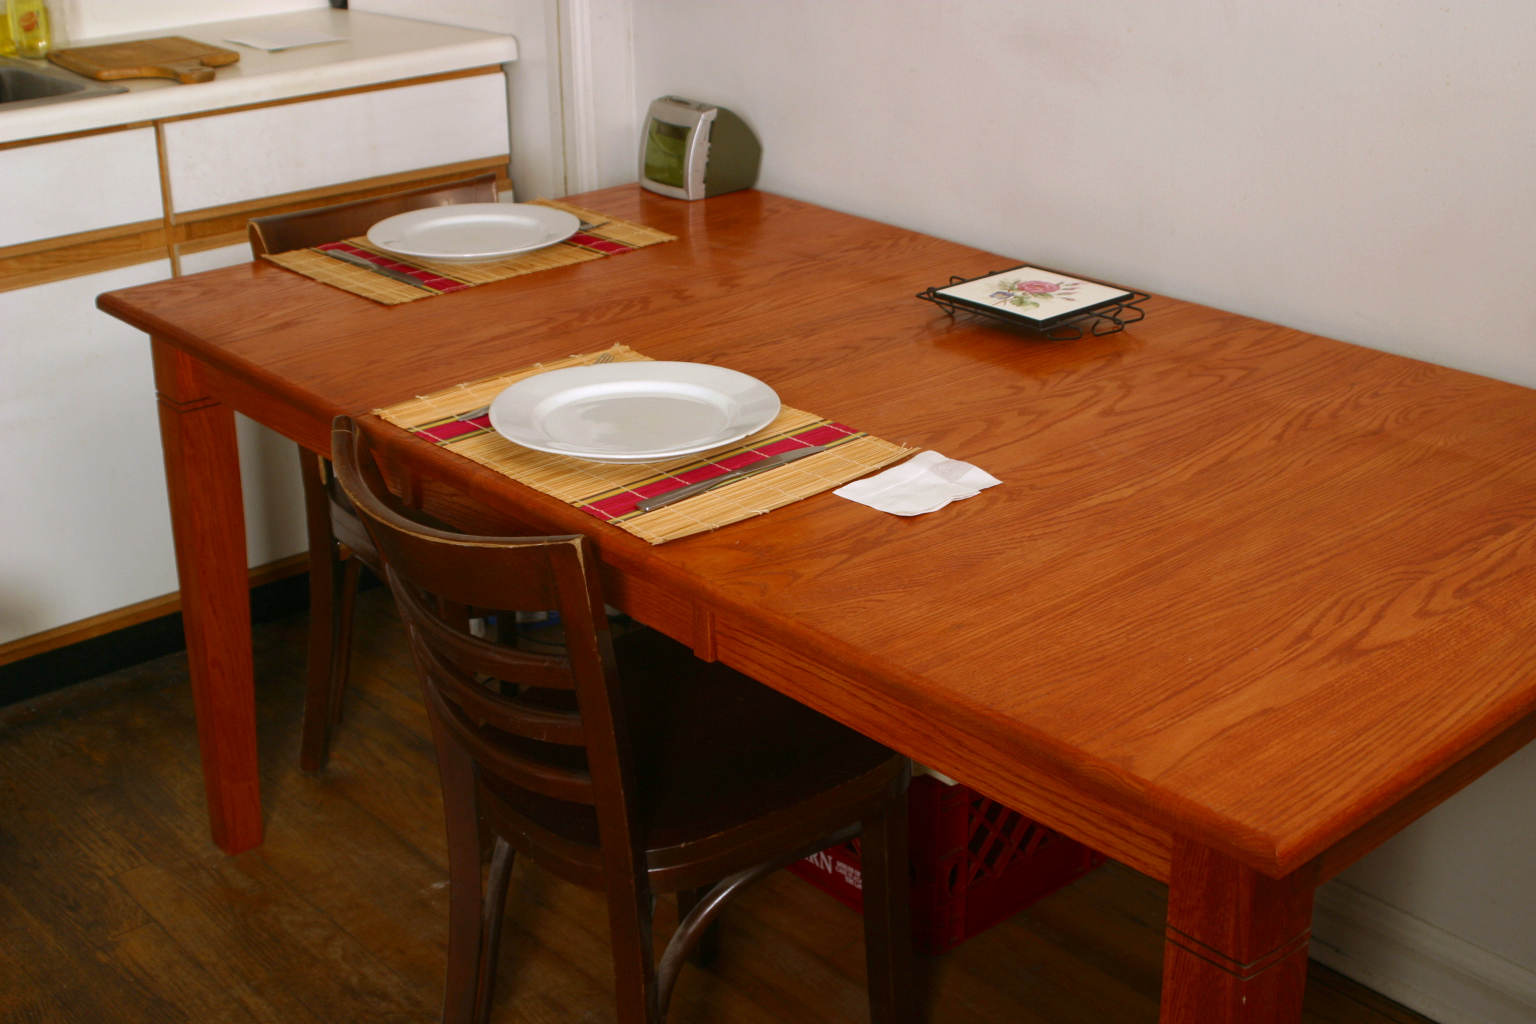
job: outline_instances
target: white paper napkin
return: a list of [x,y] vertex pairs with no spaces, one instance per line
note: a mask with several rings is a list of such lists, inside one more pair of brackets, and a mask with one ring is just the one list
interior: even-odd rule
[[934,451],[924,451],[903,463],[871,477],[856,481],[834,491],[836,495],[897,515],[912,516],[934,511],[956,500],[973,496],[983,489],[997,485],[1002,482],[974,465],[949,459]]

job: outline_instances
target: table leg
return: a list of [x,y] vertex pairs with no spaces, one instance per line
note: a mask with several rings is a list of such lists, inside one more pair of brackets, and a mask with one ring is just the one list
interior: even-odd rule
[[208,395],[197,361],[157,340],[153,347],[169,499],[181,591],[182,610],[212,834],[216,844],[230,855],[259,845],[263,839],[257,761],[249,596],[240,477],[232,411]]
[[1160,1024],[1300,1024],[1306,977],[1315,873],[1304,868],[1281,880],[1272,879],[1198,844],[1176,838],[1171,872]]

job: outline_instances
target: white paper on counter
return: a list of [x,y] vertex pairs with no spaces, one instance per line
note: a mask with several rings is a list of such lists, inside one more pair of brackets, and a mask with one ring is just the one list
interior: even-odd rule
[[297,47],[344,41],[349,38],[315,30],[298,28],[283,29],[279,28],[260,32],[247,32],[240,38],[226,38],[224,41],[251,48],[274,52]]

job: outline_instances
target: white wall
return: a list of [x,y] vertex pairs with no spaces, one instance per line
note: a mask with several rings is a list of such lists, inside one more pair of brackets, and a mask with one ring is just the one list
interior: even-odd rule
[[552,198],[634,180],[638,139],[635,133],[630,0],[351,0],[351,9],[509,34],[518,38],[519,60],[506,66],[513,128],[510,170],[517,199]]
[[515,198],[522,200],[565,195],[572,191],[566,187],[563,115],[561,97],[560,0],[351,0],[350,9],[514,35],[518,39],[519,60],[503,66],[508,82],[510,118],[514,126],[509,167]]
[[631,0],[558,0],[562,63],[560,89],[564,134],[567,193],[577,193],[637,179],[638,147],[632,29],[633,10]]
[[[1536,5],[1524,0],[1445,4],[1416,0],[1007,0],[634,0],[635,120],[648,99],[672,92],[737,110],[764,138],[763,188],[1044,264],[1534,386],[1536,379]],[[1527,750],[1370,856],[1320,893],[1313,954],[1449,1024],[1528,1024],[1536,1018],[1535,752]]]
[[521,20],[516,16],[523,0],[350,0],[349,7],[353,10],[419,20],[501,34],[514,35]]
[[49,8],[55,20],[55,31],[62,30],[66,43],[129,33],[149,32],[209,22],[282,13],[296,10],[329,6],[329,0],[49,0]]
[[1531,877],[1536,858],[1536,814],[1532,813],[1536,781],[1536,745],[1530,745],[1321,889],[1317,903],[1311,956],[1446,1024],[1529,1024],[1536,1019],[1536,886]]
[[1536,133],[1530,129],[1536,109],[1536,5],[1523,0],[1446,4],[1417,0],[1088,0],[636,0],[637,98],[672,92],[736,108],[766,140],[761,186],[996,251],[1531,385],[1536,385],[1536,234]]

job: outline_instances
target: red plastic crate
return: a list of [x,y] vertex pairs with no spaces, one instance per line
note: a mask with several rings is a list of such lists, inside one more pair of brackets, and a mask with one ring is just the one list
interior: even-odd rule
[[[944,952],[1092,870],[1105,860],[1102,855],[960,785],[948,785],[928,775],[914,776],[909,793],[909,843],[912,872],[913,943],[930,953]],[[862,910],[862,881],[857,839],[810,856],[787,869],[853,908]]]

